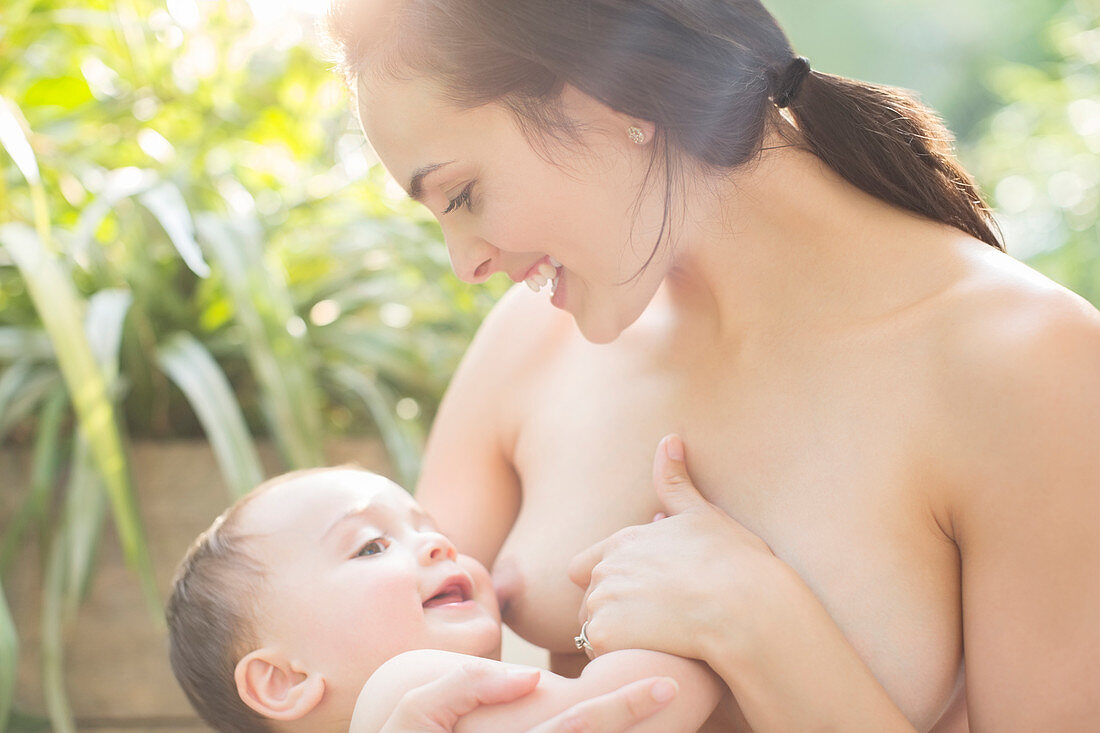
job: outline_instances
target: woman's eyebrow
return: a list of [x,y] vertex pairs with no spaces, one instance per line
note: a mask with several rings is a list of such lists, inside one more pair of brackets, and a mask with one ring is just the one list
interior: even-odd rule
[[420,167],[415,170],[406,189],[413,200],[423,203],[422,198],[423,194],[422,185],[423,179],[429,174],[436,170],[452,163],[454,161],[448,161],[443,163],[436,163]]

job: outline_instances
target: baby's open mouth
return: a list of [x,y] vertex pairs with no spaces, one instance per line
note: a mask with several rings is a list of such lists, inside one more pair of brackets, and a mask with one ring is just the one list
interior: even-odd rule
[[449,578],[438,588],[436,592],[422,603],[424,608],[433,608],[446,605],[461,603],[471,599],[471,591],[470,582],[463,576],[457,575]]

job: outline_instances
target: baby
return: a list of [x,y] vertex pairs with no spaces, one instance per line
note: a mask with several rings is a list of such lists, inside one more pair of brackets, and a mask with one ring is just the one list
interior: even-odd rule
[[[167,607],[172,668],[197,712],[218,731],[300,731],[374,733],[387,721],[402,695],[476,659],[499,660],[501,633],[499,611],[489,572],[473,558],[460,554],[407,493],[386,478],[358,468],[342,467],[294,472],[268,481],[231,506],[197,539],[181,563]],[[676,678],[680,691],[672,703],[631,731],[695,732],[715,709],[722,687],[703,664],[652,651],[628,650],[604,654],[589,664],[579,679],[569,679],[542,670],[536,691],[510,703],[480,707],[460,720],[454,731],[522,732],[582,701],[650,676]]]

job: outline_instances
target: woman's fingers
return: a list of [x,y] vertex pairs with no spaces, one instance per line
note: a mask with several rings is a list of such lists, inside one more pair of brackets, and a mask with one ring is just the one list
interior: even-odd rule
[[402,698],[380,733],[450,733],[460,718],[481,705],[509,702],[532,692],[538,684],[539,673],[537,669],[470,663],[429,683],[408,691]]
[[609,540],[605,539],[591,546],[575,556],[568,565],[568,575],[573,583],[585,590],[590,584],[592,571],[602,558]]
[[637,681],[614,691],[579,704],[550,720],[532,729],[527,733],[620,733],[655,714],[668,705],[678,691],[674,679],[661,677]]
[[653,470],[653,479],[658,497],[668,515],[675,515],[693,509],[710,507],[712,505],[700,493],[691,480],[686,464],[684,444],[681,438],[675,434],[669,434],[660,441],[655,456]]

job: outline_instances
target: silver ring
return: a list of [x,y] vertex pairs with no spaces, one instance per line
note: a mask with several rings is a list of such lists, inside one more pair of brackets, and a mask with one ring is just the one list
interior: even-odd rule
[[587,627],[590,621],[586,620],[582,625],[579,636],[574,637],[574,643],[579,651],[594,651],[594,650],[586,635]]

